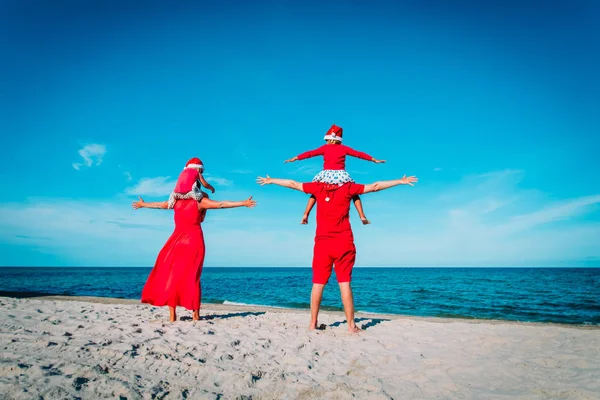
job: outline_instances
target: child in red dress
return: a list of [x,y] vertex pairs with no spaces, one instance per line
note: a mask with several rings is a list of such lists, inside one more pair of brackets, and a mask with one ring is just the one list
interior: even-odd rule
[[182,199],[193,199],[200,201],[206,194],[201,189],[200,184],[214,193],[215,189],[206,181],[202,174],[204,168],[200,158],[192,158],[187,162],[185,167],[179,176],[174,190],[171,194],[168,201],[168,208],[172,209],[176,201]]
[[[305,152],[297,156],[287,160],[285,162],[292,162],[318,156],[323,156],[324,160],[324,169],[313,178],[313,182],[318,182],[335,185],[342,185],[346,183],[354,181],[345,169],[345,162],[346,156],[351,156],[377,163],[385,163],[385,160],[379,160],[363,152],[360,152],[342,144],[342,138],[343,128],[339,127],[334,124],[327,132],[324,138],[327,143],[317,149]],[[371,223],[366,217],[364,213],[360,197],[358,195],[353,197],[353,201],[363,225]],[[316,202],[315,197],[311,195],[301,222],[303,224],[307,224],[309,215]]]

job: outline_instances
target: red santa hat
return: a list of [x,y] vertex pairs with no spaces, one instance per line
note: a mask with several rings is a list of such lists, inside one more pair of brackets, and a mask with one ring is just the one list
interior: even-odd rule
[[191,158],[186,164],[185,168],[198,168],[202,170],[204,169],[203,166],[202,161],[198,158]]
[[336,140],[342,142],[342,138],[343,128],[340,127],[334,124],[329,128],[324,138],[324,140]]

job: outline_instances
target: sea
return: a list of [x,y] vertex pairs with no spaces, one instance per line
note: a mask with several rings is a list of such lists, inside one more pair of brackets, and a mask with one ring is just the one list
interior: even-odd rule
[[[352,284],[356,310],[373,313],[433,317],[540,322],[585,325],[600,325],[600,268],[354,268]],[[0,295],[12,294],[26,297],[33,294],[48,295],[91,296],[138,299],[151,268],[127,267],[112,268],[106,267],[1,267],[0,272]],[[308,309],[311,286],[311,268],[212,268],[208,267],[203,270],[201,281],[203,303],[242,304],[302,309]],[[323,308],[329,310],[343,310],[337,284],[333,275],[324,291]]]

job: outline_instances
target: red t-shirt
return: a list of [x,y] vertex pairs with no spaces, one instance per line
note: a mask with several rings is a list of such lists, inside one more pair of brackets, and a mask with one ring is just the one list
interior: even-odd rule
[[297,156],[298,160],[301,160],[322,155],[324,159],[324,163],[323,170],[345,170],[345,159],[347,155],[370,161],[374,157],[372,157],[366,153],[357,151],[347,146],[340,144],[326,144],[317,149],[305,152]]
[[[361,195],[364,191],[364,184],[347,183],[341,186],[325,184],[318,182],[312,182],[310,183],[303,183],[302,190],[306,193],[314,195],[317,201],[317,226],[315,240],[330,239],[346,239],[353,242],[353,235],[349,219],[349,212],[351,200],[355,195]],[[329,197],[329,201],[325,200]]]

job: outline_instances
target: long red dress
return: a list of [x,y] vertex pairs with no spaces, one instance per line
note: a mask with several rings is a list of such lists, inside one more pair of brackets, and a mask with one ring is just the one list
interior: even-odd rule
[[154,267],[150,274],[142,292],[141,302],[151,304],[155,306],[182,306],[189,310],[199,310],[201,301],[201,289],[200,280],[205,254],[205,247],[203,233],[200,225],[201,221],[201,214],[198,208],[198,202],[193,199],[188,200],[179,200],[175,203],[174,210],[175,229],[159,253]]

